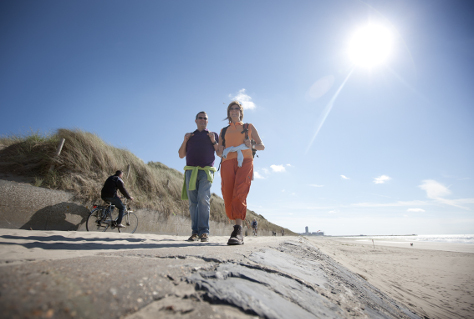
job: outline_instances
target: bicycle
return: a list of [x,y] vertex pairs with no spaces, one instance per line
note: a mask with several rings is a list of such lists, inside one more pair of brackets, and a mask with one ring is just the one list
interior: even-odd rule
[[115,218],[111,217],[115,207],[116,206],[106,201],[107,205],[98,205],[94,204],[92,209],[87,218],[86,223],[86,227],[87,231],[101,231],[103,232],[117,228],[118,232],[122,233],[134,233],[138,226],[138,218],[135,214],[126,203],[124,203],[126,208],[123,217],[122,222],[127,227],[123,228],[116,227],[116,222],[118,215],[118,208],[117,213]]

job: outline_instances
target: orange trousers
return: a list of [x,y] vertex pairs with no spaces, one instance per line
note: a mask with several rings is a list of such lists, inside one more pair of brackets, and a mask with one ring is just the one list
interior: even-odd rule
[[247,207],[246,199],[250,189],[253,173],[253,159],[245,158],[243,162],[242,167],[238,167],[237,158],[222,162],[220,172],[221,170],[221,188],[227,217],[232,220],[239,219],[245,220]]

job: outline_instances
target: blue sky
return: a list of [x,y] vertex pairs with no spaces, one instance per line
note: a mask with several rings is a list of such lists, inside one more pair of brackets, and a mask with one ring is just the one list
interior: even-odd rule
[[[255,125],[266,146],[254,163],[256,174],[248,199],[248,207],[271,221],[297,232],[322,230],[329,235],[360,234],[412,234],[474,233],[474,89],[474,4],[470,1],[409,0],[405,1],[134,1],[20,1],[0,1],[0,103],[1,107],[0,134],[25,134],[30,131],[52,132],[59,128],[76,128],[95,133],[111,145],[128,149],[144,161],[158,161],[181,171],[186,161],[178,158],[178,150],[185,133],[195,130],[194,116],[203,109],[209,114],[209,129],[218,132],[225,125],[226,105],[236,97],[246,106],[244,121]],[[370,22],[388,28],[393,36],[392,51],[386,62],[371,68],[354,65],[348,54],[348,45],[354,31]],[[220,195],[220,179],[217,175],[212,191]]]

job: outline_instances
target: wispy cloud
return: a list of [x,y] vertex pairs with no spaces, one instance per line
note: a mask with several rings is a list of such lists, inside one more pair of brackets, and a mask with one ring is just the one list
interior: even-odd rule
[[265,177],[260,174],[256,171],[254,173],[254,178],[257,179],[265,179]]
[[467,210],[471,210],[468,207],[462,206],[459,204],[472,203],[472,199],[456,199],[454,200],[442,198],[437,198],[436,200],[441,203],[455,207]]
[[314,187],[319,187],[317,188],[322,187],[325,185],[310,184],[309,185],[309,186]]
[[[432,205],[435,203],[441,203],[445,204],[459,208],[469,210],[469,208],[461,205],[474,204],[474,198],[469,198],[452,200],[448,199],[441,198],[437,198],[434,202],[432,201],[423,201],[419,200],[407,201],[401,201],[385,203],[380,203],[368,202],[356,203],[348,205],[350,207],[372,208],[387,207],[415,207]],[[421,209],[419,208],[409,208],[412,209]],[[344,205],[340,206],[344,208]]]
[[271,168],[273,172],[285,172],[286,170],[284,166],[282,165],[271,165],[270,168]]
[[463,180],[469,180],[472,178],[468,177],[461,177],[454,175],[446,174],[442,174],[443,177],[446,178],[460,180],[460,181]]
[[459,204],[474,204],[474,198],[464,198],[462,199],[461,199],[452,200]]
[[471,203],[471,199],[459,199],[455,200],[443,198],[446,196],[451,195],[451,191],[447,187],[440,183],[434,180],[424,180],[420,186],[418,187],[425,191],[426,191],[426,196],[431,199],[435,200],[438,202],[448,205],[459,208],[468,210],[470,209],[459,204]]
[[237,100],[241,102],[244,109],[255,109],[256,106],[251,97],[245,93],[246,89],[242,88],[244,89],[239,90],[238,94],[234,96],[233,97],[230,93],[229,97],[233,100]]
[[267,206],[259,208],[259,211],[269,212],[272,211],[280,211],[289,212],[287,211],[297,212],[300,214],[314,214],[314,211],[326,211],[335,210],[339,208],[339,206],[335,207],[336,206],[317,206],[311,203],[307,203],[298,201],[293,201],[289,202],[282,202],[276,207],[271,207]]
[[446,187],[440,183],[434,180],[424,180],[420,186],[419,184],[419,188],[426,191],[426,194],[428,198],[433,199],[438,199],[451,194],[451,191]]
[[374,183],[377,184],[382,184],[392,179],[390,178],[392,177],[390,177],[386,175],[382,175],[376,178],[374,178]]
[[343,179],[348,180],[351,178],[349,178],[344,175],[341,175],[339,176]]
[[254,178],[259,179],[266,179],[266,177],[268,177],[273,173],[281,173],[286,172],[287,168],[289,168],[294,167],[290,164],[283,165],[283,164],[278,165],[274,164],[269,166],[271,167],[269,168],[261,168],[259,171],[261,172],[256,172],[258,171],[254,170]]
[[411,212],[420,213],[425,212],[425,210],[420,208],[411,208],[407,209],[407,212]]
[[428,204],[427,202],[423,201],[416,200],[414,201],[402,201],[387,203],[372,203],[368,202],[351,204],[350,206],[359,207],[390,207],[411,206],[423,206]]

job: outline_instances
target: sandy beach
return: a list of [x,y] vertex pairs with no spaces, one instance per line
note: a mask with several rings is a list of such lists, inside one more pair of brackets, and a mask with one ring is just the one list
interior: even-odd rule
[[211,236],[210,243],[187,243],[186,237],[149,234],[133,234],[18,230],[14,229],[0,229],[0,308],[5,318],[194,318],[352,318],[470,318],[474,312],[473,289],[473,276],[474,254],[428,249],[370,245],[355,240],[325,237],[246,237],[245,245],[234,247],[226,246],[227,236]]
[[360,238],[338,238],[308,237],[312,243],[322,251],[355,273],[359,274],[369,282],[420,315],[430,318],[472,318],[474,314],[474,244],[459,244],[418,242],[411,246],[405,242],[381,240],[364,240]]

